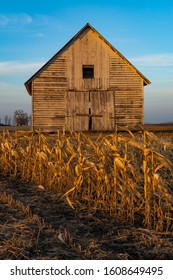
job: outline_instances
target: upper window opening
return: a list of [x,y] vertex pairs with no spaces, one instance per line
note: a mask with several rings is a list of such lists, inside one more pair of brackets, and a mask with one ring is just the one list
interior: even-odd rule
[[94,65],[83,65],[83,78],[94,78]]

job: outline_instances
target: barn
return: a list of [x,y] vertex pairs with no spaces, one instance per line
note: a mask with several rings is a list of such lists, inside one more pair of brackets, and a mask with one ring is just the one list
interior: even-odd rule
[[141,126],[144,122],[144,87],[151,82],[139,71],[116,49],[100,34],[89,24],[87,23],[77,34],[25,83],[25,87],[32,98],[32,123],[33,129],[40,129],[44,131],[54,131],[64,129],[78,131],[114,131],[117,125],[132,128]]

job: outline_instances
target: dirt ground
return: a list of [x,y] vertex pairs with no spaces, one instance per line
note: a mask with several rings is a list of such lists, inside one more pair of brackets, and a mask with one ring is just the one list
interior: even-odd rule
[[[169,132],[173,132],[173,123],[168,123],[164,124],[165,123],[161,124],[145,124],[144,127],[145,130],[156,132],[162,132],[166,131]],[[31,126],[0,126],[0,131],[1,131],[5,129],[5,130],[14,131],[31,131]]]
[[87,210],[81,207],[80,211],[73,210],[58,194],[51,191],[44,190],[32,183],[25,183],[18,180],[0,175],[0,260],[11,259],[47,259],[51,260],[56,259],[66,260],[103,259],[113,259],[117,260],[122,259],[127,259],[131,260],[138,259],[173,259],[173,236],[152,231],[145,229],[141,226],[141,217],[138,217],[135,227],[126,222],[116,223],[115,217],[111,217],[102,212],[94,210]]

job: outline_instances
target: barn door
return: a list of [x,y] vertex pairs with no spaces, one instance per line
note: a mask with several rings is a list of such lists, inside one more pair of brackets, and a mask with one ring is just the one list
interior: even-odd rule
[[97,131],[113,131],[115,126],[114,109],[114,92],[112,91],[91,91],[90,93],[91,113],[92,121],[91,119],[91,124],[92,130]]
[[67,130],[82,131],[88,130],[89,128],[89,114],[88,110],[89,98],[89,92],[75,92],[71,91],[66,93],[66,124]]

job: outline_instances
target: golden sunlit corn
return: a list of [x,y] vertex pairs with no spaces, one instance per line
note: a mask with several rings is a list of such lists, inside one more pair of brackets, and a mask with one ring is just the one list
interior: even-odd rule
[[141,219],[141,223],[148,228],[163,231],[172,230],[173,196],[173,145],[170,143],[165,143],[156,137],[151,133],[145,132],[139,137],[127,131],[123,136],[118,133],[101,135],[95,138],[84,133],[71,132],[67,135],[63,132],[58,131],[57,135],[44,135],[39,131],[27,135],[20,133],[11,134],[4,131],[0,136],[0,171],[5,174],[10,174],[11,176],[18,177],[27,182],[32,181],[37,183],[39,189],[45,190],[51,189],[57,192],[61,197],[66,198],[68,204],[74,209],[80,206],[104,211],[113,215],[117,221],[124,220],[134,224],[137,217]]

